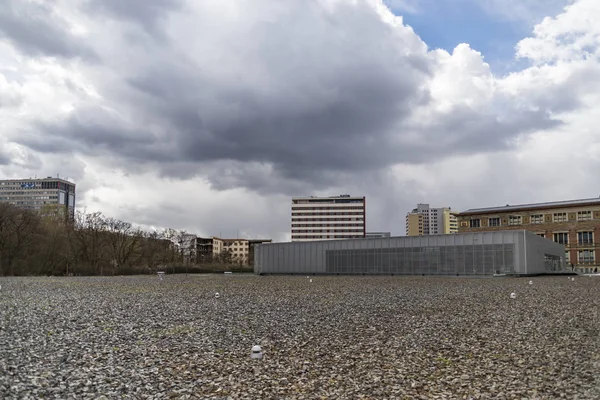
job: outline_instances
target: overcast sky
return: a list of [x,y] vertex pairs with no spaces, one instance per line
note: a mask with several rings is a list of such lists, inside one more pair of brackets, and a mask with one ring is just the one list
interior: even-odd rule
[[0,4],[0,175],[7,178],[54,176],[68,177],[77,184],[77,207],[155,228],[172,227],[205,236],[289,238],[291,197],[301,195],[366,195],[368,230],[404,235],[405,214],[419,202],[461,210],[480,207],[600,196],[600,19],[600,0],[448,0],[444,2],[428,0],[3,0]]

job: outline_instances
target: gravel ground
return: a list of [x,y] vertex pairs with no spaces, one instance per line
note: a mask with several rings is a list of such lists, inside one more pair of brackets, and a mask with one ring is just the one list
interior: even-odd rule
[[[313,277],[265,277],[234,275],[168,275],[160,282],[156,276],[95,278],[0,278],[0,398],[113,399],[117,398],[304,399],[596,399],[600,398],[600,278],[541,277],[537,278],[508,278],[478,279],[403,277]],[[262,360],[250,360],[251,347],[259,343],[265,352]]]

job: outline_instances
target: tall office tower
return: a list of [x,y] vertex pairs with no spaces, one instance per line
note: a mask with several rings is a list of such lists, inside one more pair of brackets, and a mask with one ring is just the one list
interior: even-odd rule
[[75,213],[75,184],[66,180],[57,178],[48,177],[39,179],[16,179],[0,180],[0,202],[14,205],[21,208],[28,209],[40,212],[59,212],[72,219]]
[[323,197],[296,197],[292,199],[291,216],[291,225],[292,241],[305,241],[362,238],[366,235],[366,197],[354,197],[346,194],[341,196]]
[[440,234],[450,234],[458,232],[458,224],[456,215],[452,213],[450,207],[436,208],[430,208],[428,204],[418,204],[416,208],[406,215],[406,235],[409,236],[435,235]]

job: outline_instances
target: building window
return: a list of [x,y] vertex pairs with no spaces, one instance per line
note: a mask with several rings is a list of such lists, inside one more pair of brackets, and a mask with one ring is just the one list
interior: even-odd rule
[[471,219],[470,222],[470,227],[473,228],[479,228],[481,226],[480,223],[480,219]]
[[592,218],[592,212],[590,211],[580,211],[578,212],[577,213],[577,220],[580,221],[584,221],[591,220]]
[[567,220],[567,213],[554,213],[553,216],[553,222],[566,222]]
[[595,257],[594,256],[594,250],[586,249],[584,250],[579,250],[578,253],[578,262],[581,263],[585,263],[594,262]]
[[542,214],[539,214],[535,215],[531,215],[531,223],[534,224],[540,224],[544,222],[544,215]]
[[593,244],[593,232],[578,232],[578,244]]
[[490,227],[496,227],[500,226],[500,218],[496,217],[497,218],[489,218],[488,223]]
[[568,244],[568,233],[564,232],[560,232],[562,233],[554,233],[553,238],[554,236],[554,242],[565,245]]
[[537,233],[537,235],[543,238],[545,238],[545,234],[543,233]]
[[570,251],[566,251],[565,254],[565,260],[566,262],[570,262]]
[[520,216],[509,216],[509,220],[508,221],[509,225],[521,225],[522,223],[522,217]]

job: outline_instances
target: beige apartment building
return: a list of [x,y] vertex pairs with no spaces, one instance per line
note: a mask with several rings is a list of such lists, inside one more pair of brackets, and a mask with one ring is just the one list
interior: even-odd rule
[[70,218],[74,218],[75,210],[75,184],[69,181],[57,178],[48,177],[46,178],[12,179],[0,180],[0,202],[14,205],[18,207],[39,212],[52,209],[52,211],[63,213]]
[[598,266],[598,260],[600,248],[600,198],[517,205],[508,205],[499,207],[471,209],[458,214],[460,232],[469,232],[503,230],[527,230],[565,246],[565,264],[578,268],[581,272],[588,273],[593,272]]
[[292,199],[291,212],[291,231],[292,241],[306,241],[363,238],[366,234],[366,197],[355,197],[345,194],[345,195],[326,197],[296,197]]
[[215,237],[207,238],[197,237],[195,251],[197,262],[211,261],[223,255],[224,252],[228,252],[231,256],[232,261],[246,265],[252,265],[253,263],[255,246],[261,243],[268,243],[272,241],[271,239],[227,239]]
[[419,203],[418,206],[406,215],[406,236],[422,236],[427,235],[450,234],[458,233],[458,221],[456,216],[449,207],[435,208],[430,208],[428,204]]

